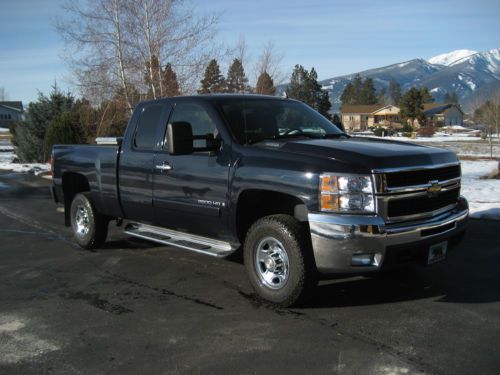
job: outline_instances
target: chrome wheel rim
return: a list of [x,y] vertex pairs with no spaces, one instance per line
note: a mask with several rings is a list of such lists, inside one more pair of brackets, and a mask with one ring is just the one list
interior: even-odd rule
[[76,234],[80,236],[84,236],[89,233],[90,229],[90,222],[89,215],[88,211],[86,207],[82,205],[78,205],[76,209],[75,218],[75,230]]
[[258,244],[255,256],[255,267],[259,278],[262,284],[274,290],[281,289],[287,282],[289,274],[289,260],[285,248],[280,241],[272,237],[266,237]]

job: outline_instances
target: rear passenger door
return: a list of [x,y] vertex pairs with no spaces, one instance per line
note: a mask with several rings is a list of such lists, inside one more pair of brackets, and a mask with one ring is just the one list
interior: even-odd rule
[[[183,99],[176,103],[171,116],[168,122],[188,122],[192,125],[193,135],[200,135],[213,134],[215,138],[220,139],[221,145],[217,152],[197,151],[190,155],[170,155],[167,151],[167,144],[156,154],[155,166],[160,167],[168,166],[168,169],[157,168],[154,172],[153,199],[155,223],[161,226],[189,233],[224,239],[228,237],[227,225],[228,217],[228,177],[231,152],[231,144],[225,143],[219,134],[222,124],[219,116],[209,104],[204,101],[191,100]],[[196,140],[193,147],[206,147],[206,140]]]
[[152,187],[153,188],[154,157],[159,148],[159,142],[162,138],[163,125],[167,120],[171,106],[163,102],[151,102],[137,108],[134,114],[135,127],[131,121],[132,129],[127,130],[127,144],[123,144],[119,164],[119,183],[121,204],[127,219],[148,223],[153,223]]

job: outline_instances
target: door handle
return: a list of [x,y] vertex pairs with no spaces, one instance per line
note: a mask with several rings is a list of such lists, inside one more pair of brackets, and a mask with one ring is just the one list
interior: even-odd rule
[[155,168],[160,170],[163,171],[169,171],[173,169],[173,167],[167,163],[165,163],[161,165],[156,165]]

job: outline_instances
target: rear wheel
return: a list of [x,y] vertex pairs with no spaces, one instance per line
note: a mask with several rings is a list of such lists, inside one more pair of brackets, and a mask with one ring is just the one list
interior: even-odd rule
[[252,285],[260,297],[280,306],[287,307],[305,302],[310,295],[312,290],[317,285],[317,272],[315,267],[308,235],[303,225],[294,218],[287,215],[273,215],[264,217],[253,224],[247,235],[244,248],[244,260]]
[[108,224],[109,222],[105,216],[96,211],[89,197],[88,193],[80,193],[75,196],[71,205],[71,224],[76,242],[83,248],[88,249],[94,249],[104,243],[106,239],[108,231]]

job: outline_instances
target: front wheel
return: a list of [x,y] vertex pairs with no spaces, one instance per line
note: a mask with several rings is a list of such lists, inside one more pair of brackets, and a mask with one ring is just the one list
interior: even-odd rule
[[317,274],[311,249],[310,240],[303,225],[294,218],[287,215],[270,215],[255,222],[248,232],[244,247],[244,259],[251,283],[260,297],[282,307],[287,307],[305,302],[310,295],[312,290],[317,285]]
[[71,205],[71,225],[76,242],[83,248],[89,250],[94,249],[104,243],[107,236],[109,223],[105,216],[96,211],[87,193],[80,193],[75,196]]

